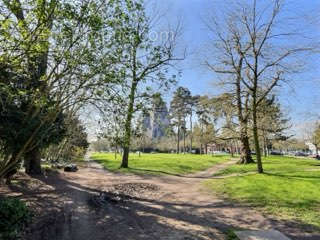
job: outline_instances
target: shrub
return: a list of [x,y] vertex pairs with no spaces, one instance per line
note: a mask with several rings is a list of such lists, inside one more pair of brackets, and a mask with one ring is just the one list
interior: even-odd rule
[[18,199],[10,198],[2,198],[0,201],[0,239],[7,240],[18,239],[21,232],[29,221],[31,220],[31,214],[25,203]]

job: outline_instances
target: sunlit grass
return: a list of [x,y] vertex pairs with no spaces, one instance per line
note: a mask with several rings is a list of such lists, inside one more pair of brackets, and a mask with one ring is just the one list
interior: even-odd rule
[[[233,200],[244,203],[248,203],[254,206],[260,207],[273,214],[289,219],[297,219],[305,223],[311,224],[320,227],[320,161],[315,160],[289,157],[273,156],[263,160],[264,164],[265,174],[256,174],[256,164],[244,165],[237,165],[231,166],[218,174],[220,175],[239,174],[243,175],[229,177],[222,179],[210,180],[205,183],[213,190]],[[245,173],[253,173],[248,175]]]
[[95,153],[90,157],[94,160],[100,163],[107,169],[111,171],[129,172],[142,174],[186,174],[204,170],[216,164],[230,159],[230,156],[217,156],[205,155],[183,154],[141,154],[140,158],[138,153],[131,153],[129,157],[129,169],[119,169],[121,162],[121,155],[118,155],[116,160],[114,154],[108,153]]

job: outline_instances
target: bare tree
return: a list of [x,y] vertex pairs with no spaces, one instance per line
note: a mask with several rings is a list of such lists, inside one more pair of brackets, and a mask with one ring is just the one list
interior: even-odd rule
[[[313,50],[311,47],[306,47],[302,45],[303,41],[297,43],[297,39],[300,35],[289,30],[282,31],[280,18],[283,5],[283,1],[279,0],[272,1],[272,4],[264,5],[264,3],[253,0],[250,5],[243,1],[232,11],[227,13],[225,20],[224,28],[214,19],[212,21],[215,27],[209,26],[210,29],[215,32],[218,41],[215,44],[216,49],[222,49],[222,53],[214,64],[206,60],[206,65],[215,72],[221,74],[228,74],[229,78],[224,79],[223,84],[234,86],[234,95],[238,102],[238,116],[241,134],[245,133],[246,123],[250,114],[253,122],[253,137],[256,151],[258,172],[263,173],[261,154],[259,139],[257,118],[258,108],[262,102],[280,82],[285,80],[287,75],[298,72],[302,65],[298,60],[302,53]],[[242,139],[242,144],[245,144]]]
[[212,53],[214,57],[208,56],[204,63],[206,67],[219,75],[223,75],[218,84],[226,89],[226,92],[230,93],[234,98],[236,105],[237,116],[239,124],[239,133],[241,144],[241,155],[239,163],[247,164],[253,162],[251,155],[248,132],[249,108],[248,102],[249,100],[249,94],[245,91],[245,87],[242,82],[244,77],[245,61],[245,54],[250,48],[250,43],[243,43],[245,40],[245,36],[242,30],[237,28],[237,20],[235,19],[233,13],[219,23],[217,19],[211,18],[207,25],[210,31],[214,34],[209,46],[213,50],[209,52]]
[[[258,107],[268,96],[272,91],[280,82],[285,80],[287,74],[296,72],[300,67],[297,60],[300,54],[312,50],[311,47],[300,46],[300,44],[289,44],[294,41],[293,36],[297,38],[299,34],[288,31],[283,31],[280,27],[280,22],[281,12],[283,5],[283,1],[279,0],[273,1],[272,6],[267,8],[261,5],[258,5],[256,0],[253,0],[252,4],[244,6],[238,18],[246,36],[245,41],[249,47],[247,51],[243,54],[245,65],[246,76],[241,79],[251,97],[251,110],[253,125],[253,135],[257,161],[258,172],[263,174],[263,168],[261,158],[261,152],[259,140],[258,125]],[[280,42],[285,40],[286,44]]]

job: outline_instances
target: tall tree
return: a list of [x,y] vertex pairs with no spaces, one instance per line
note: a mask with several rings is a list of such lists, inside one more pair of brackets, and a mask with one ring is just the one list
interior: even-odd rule
[[244,91],[245,86],[243,85],[242,80],[244,77],[245,52],[249,51],[250,45],[249,43],[243,43],[245,36],[242,31],[238,29],[238,23],[239,19],[235,18],[235,13],[229,13],[220,22],[216,17],[212,17],[206,25],[213,34],[213,39],[211,39],[210,45],[213,49],[208,52],[212,53],[214,57],[210,56],[206,56],[205,65],[208,69],[224,77],[219,82],[219,84],[225,87],[227,93],[231,94],[236,104],[237,120],[238,118],[241,146],[241,154],[239,163],[244,164],[253,163],[249,141],[248,127],[249,115],[249,107],[248,103],[249,99],[249,94]]
[[199,100],[200,96],[196,95],[198,96],[190,96],[190,98],[188,102],[189,107],[190,111],[189,117],[191,118],[189,120],[190,124],[190,153],[192,153],[193,139],[193,114],[196,110],[196,107]]
[[305,42],[303,38],[300,38],[301,42],[297,43],[300,35],[296,32],[291,32],[289,27],[281,28],[279,22],[284,1],[278,0],[273,1],[271,7],[262,1],[253,0],[249,5],[245,2],[238,3],[237,7],[226,14],[227,18],[225,19],[224,23],[213,20],[214,27],[209,26],[216,34],[219,43],[214,45],[219,51],[219,45],[223,52],[214,63],[207,62],[207,66],[217,73],[226,74],[230,76],[224,80],[224,84],[230,84],[234,86],[235,92],[235,96],[238,102],[238,116],[243,134],[242,141],[243,145],[247,145],[247,139],[248,137],[247,128],[249,113],[253,123],[253,136],[256,153],[258,173],[263,173],[258,128],[258,121],[257,117],[259,105],[272,91],[279,83],[285,79],[285,74],[297,72],[300,66],[297,62],[299,55],[313,49],[302,46]]
[[216,117],[220,119],[221,123],[221,127],[218,138],[223,142],[227,143],[230,147],[231,153],[233,155],[235,149],[237,148],[238,142],[241,138],[241,134],[239,131],[239,125],[237,121],[237,105],[233,96],[233,94],[228,93],[224,93],[212,99],[212,101],[215,107],[215,111]]
[[200,139],[200,154],[203,153],[203,146],[205,135],[206,130],[207,128],[210,124],[211,123],[215,121],[214,109],[214,105],[209,97],[205,95],[206,96],[201,96],[197,99],[196,106],[196,112],[198,120],[200,127],[200,131],[201,133],[199,137],[204,139]]
[[116,10],[116,15],[119,21],[111,27],[114,32],[113,38],[116,44],[115,48],[118,50],[115,56],[119,63],[116,67],[119,74],[119,78],[124,81],[120,87],[124,101],[126,104],[126,112],[124,128],[123,151],[123,155],[121,167],[127,168],[129,159],[130,143],[132,132],[132,122],[137,112],[141,110],[146,103],[144,100],[152,95],[152,85],[161,88],[168,88],[170,84],[175,82],[176,75],[167,74],[169,69],[175,61],[184,59],[175,56],[175,50],[178,36],[180,30],[179,26],[173,30],[168,29],[169,34],[167,36],[159,35],[157,40],[151,38],[152,28],[155,26],[154,19],[147,16],[144,5],[142,0],[119,1],[119,6]]
[[[5,152],[5,156],[0,168],[0,177],[4,176],[24,158],[27,163],[27,173],[41,173],[39,151],[53,140],[52,133],[60,131],[63,112],[68,111],[76,111],[91,97],[96,94],[96,91],[102,80],[109,81],[106,78],[102,79],[97,75],[107,71],[107,59],[105,53],[103,57],[104,61],[95,61],[102,58],[101,45],[109,50],[108,39],[102,30],[102,26],[110,24],[110,19],[104,21],[103,14],[108,14],[105,10],[109,8],[110,4],[105,2],[91,0],[87,1],[40,1],[36,0],[26,1],[13,0],[15,1],[1,1],[1,19],[0,24],[1,32],[0,39],[1,43],[0,48],[1,83],[0,88],[1,99],[0,108],[1,115],[0,132]],[[98,74],[98,69],[102,70]]]
[[258,121],[258,128],[260,133],[259,136],[262,141],[262,148],[265,156],[267,156],[272,146],[272,143],[278,141],[286,141],[291,137],[286,134],[286,132],[290,127],[289,120],[291,119],[286,118],[281,108],[280,103],[279,104],[274,96],[265,99],[260,105],[258,109],[258,115],[257,113]]
[[[243,60],[245,64],[246,76],[241,79],[251,97],[251,110],[253,125],[253,135],[257,161],[258,172],[263,174],[263,168],[261,158],[261,152],[259,140],[258,117],[258,109],[261,103],[267,98],[270,93],[279,83],[285,79],[285,73],[291,73],[297,71],[295,61],[299,54],[311,50],[311,48],[304,47],[299,44],[294,45],[290,44],[282,45],[280,40],[285,40],[289,42],[294,40],[291,36],[295,35],[295,39],[298,34],[280,29],[278,23],[283,5],[283,1],[279,0],[273,0],[272,7],[267,9],[264,4],[259,4],[254,0],[251,5],[244,5],[241,12],[236,16],[240,21],[236,24],[241,26],[241,31],[244,35],[243,40],[239,39],[240,44],[248,46],[247,51],[243,52]],[[261,9],[266,9],[265,12]]]
[[316,150],[316,155],[319,156],[320,140],[320,124],[318,124],[317,127],[314,132],[312,140],[313,138],[313,141],[312,141],[315,146]]
[[216,133],[217,133],[212,123],[208,123],[204,125],[200,125],[196,123],[194,127],[194,134],[196,142],[200,145],[200,149],[201,153],[207,154],[208,152],[208,145],[217,143]]
[[191,92],[186,88],[182,87],[178,87],[176,91],[174,93],[173,98],[170,104],[170,108],[171,118],[173,124],[177,129],[177,153],[180,153],[180,139],[181,137],[180,132],[182,129],[183,133],[184,147],[184,153],[185,151],[185,143],[186,123],[186,119],[188,115],[189,115],[191,111],[189,103],[191,96]]

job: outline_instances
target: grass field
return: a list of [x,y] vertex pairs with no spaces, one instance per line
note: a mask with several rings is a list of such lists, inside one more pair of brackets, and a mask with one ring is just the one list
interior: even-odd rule
[[240,165],[234,165],[220,172],[218,175],[226,175],[238,173],[243,175],[227,177],[222,179],[209,180],[205,183],[213,190],[233,200],[244,203],[248,203],[261,208],[268,212],[287,219],[296,219],[306,223],[320,227],[320,161],[309,159],[273,156],[263,159],[265,174],[256,174],[256,165],[252,164],[244,166]]
[[121,155],[118,155],[116,160],[114,154],[104,153],[94,153],[90,158],[100,163],[107,169],[113,171],[130,172],[140,174],[187,174],[195,172],[204,170],[213,166],[216,164],[230,159],[230,156],[213,156],[209,155],[175,154],[141,154],[140,158],[139,155],[132,152],[129,157],[129,169],[119,169],[121,162]]

